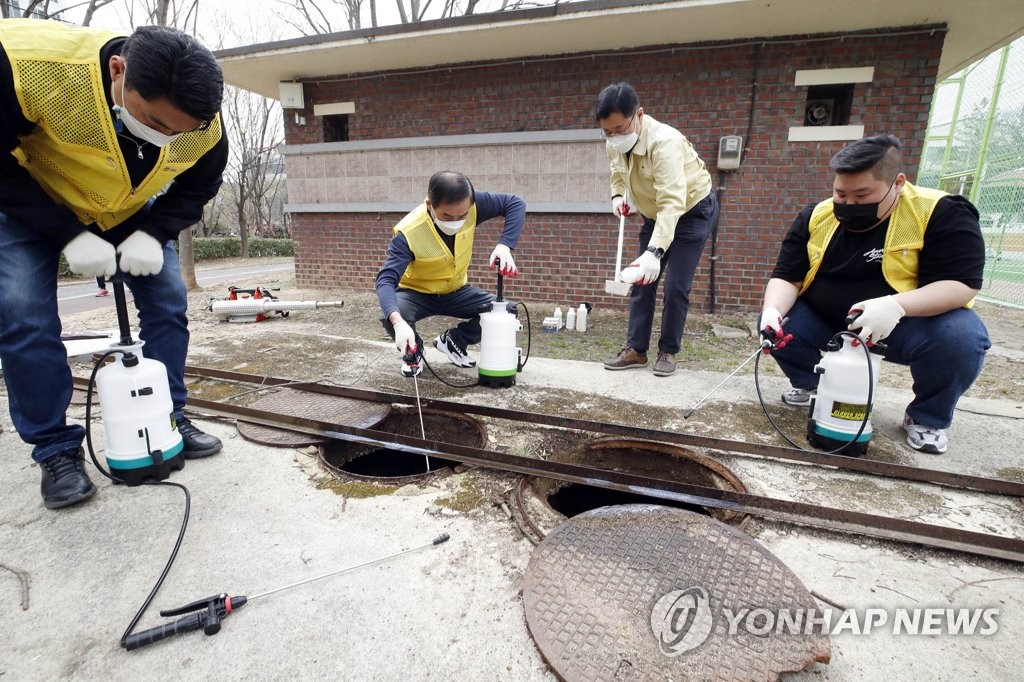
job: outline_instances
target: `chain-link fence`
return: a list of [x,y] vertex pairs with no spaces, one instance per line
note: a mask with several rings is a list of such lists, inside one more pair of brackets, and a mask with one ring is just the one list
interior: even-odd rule
[[967,196],[979,210],[986,247],[985,283],[981,294],[983,298],[1024,307],[1024,39],[1019,39],[940,83],[936,88],[917,184]]

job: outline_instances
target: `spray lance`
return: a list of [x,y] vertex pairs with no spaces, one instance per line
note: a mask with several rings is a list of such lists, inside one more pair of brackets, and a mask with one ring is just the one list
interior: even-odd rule
[[[789,335],[780,337],[777,331],[769,326],[759,332],[762,337],[759,347],[715,387],[695,403],[693,407],[684,413],[683,418],[687,419],[729,380],[760,353],[767,353],[779,344],[783,344],[793,337]],[[789,320],[788,316],[779,323],[784,326]]]
[[208,637],[220,632],[222,620],[246,604],[258,598],[266,597],[271,594],[382,562],[408,554],[445,543],[450,537],[446,532],[435,538],[429,543],[358,564],[276,588],[251,596],[238,596],[232,597],[225,593],[198,600],[181,607],[160,611],[161,616],[170,617],[185,615],[184,618],[130,635],[122,640],[123,647],[130,651],[172,636],[201,629]]

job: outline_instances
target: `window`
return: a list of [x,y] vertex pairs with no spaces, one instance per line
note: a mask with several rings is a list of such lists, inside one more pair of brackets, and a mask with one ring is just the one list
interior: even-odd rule
[[349,140],[349,133],[348,114],[336,114],[322,116],[323,126],[323,142],[343,142]]
[[803,126],[833,126],[849,124],[853,94],[854,84],[844,84],[820,85],[808,87]]

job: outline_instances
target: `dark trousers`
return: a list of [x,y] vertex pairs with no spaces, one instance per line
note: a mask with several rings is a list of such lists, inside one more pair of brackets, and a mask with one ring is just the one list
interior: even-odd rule
[[[462,348],[478,343],[481,338],[481,329],[479,315],[483,307],[495,300],[495,296],[477,287],[467,284],[453,292],[445,294],[427,294],[407,289],[396,290],[400,315],[415,330],[418,321],[431,316],[446,316],[464,319],[458,325],[448,330],[455,343]],[[394,339],[394,326],[384,317],[382,323],[389,336]],[[417,331],[416,336],[417,346],[423,348],[422,339]]]
[[[661,271],[656,281],[646,285],[633,285],[630,298],[630,310],[626,344],[638,352],[646,352],[649,348],[659,282],[665,282],[660,336],[658,342],[658,351],[674,354],[679,352],[687,315],[692,281],[710,232],[718,217],[719,204],[714,191],[677,220],[674,239],[661,260]],[[638,256],[646,250],[653,232],[655,221],[646,217],[638,238]]]

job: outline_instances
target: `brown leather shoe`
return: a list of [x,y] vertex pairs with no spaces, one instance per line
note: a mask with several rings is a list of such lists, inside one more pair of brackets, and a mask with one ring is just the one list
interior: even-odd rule
[[668,376],[675,372],[677,364],[674,354],[663,352],[659,352],[658,358],[652,368],[655,376]]
[[625,346],[616,357],[606,360],[604,363],[605,368],[611,370],[620,370],[647,366],[648,360],[646,353],[639,353],[631,348]]

